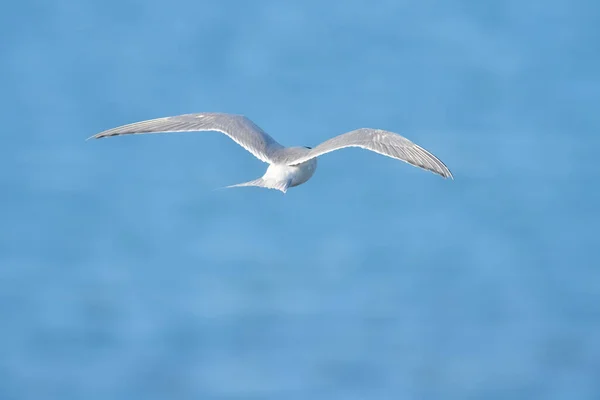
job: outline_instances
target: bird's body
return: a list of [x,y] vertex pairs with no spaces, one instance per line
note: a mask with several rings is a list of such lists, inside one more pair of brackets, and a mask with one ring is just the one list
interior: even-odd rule
[[243,183],[227,186],[227,188],[249,186],[257,186],[266,188],[279,190],[285,193],[289,188],[301,185],[310,179],[313,175],[316,169],[318,159],[314,158],[298,165],[270,164],[265,173],[262,177],[255,180]]
[[270,164],[262,178],[226,187],[255,186],[278,190],[284,193],[290,188],[303,184],[313,176],[317,166],[317,157],[335,150],[348,147],[360,147],[393,158],[400,160],[437,174],[445,178],[452,178],[451,172],[440,160],[419,146],[397,134],[379,129],[361,128],[332,138],[313,148],[307,147],[284,147],[250,120],[242,115],[219,113],[197,113],[148,120],[130,124],[107,130],[91,137],[96,139],[127,134],[159,133],[193,131],[218,131],[225,134],[260,160]]

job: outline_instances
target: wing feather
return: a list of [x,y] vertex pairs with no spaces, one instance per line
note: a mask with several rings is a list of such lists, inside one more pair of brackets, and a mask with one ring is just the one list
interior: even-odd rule
[[357,147],[365,149],[396,159],[406,162],[412,165],[435,173],[445,178],[453,178],[452,174],[445,164],[431,153],[402,136],[395,133],[379,129],[361,128],[332,138],[305,152],[293,152],[282,154],[277,161],[289,165],[296,165],[307,161],[311,159],[336,150],[349,147]]
[[240,115],[221,113],[194,113],[147,120],[124,125],[101,132],[89,138],[99,139],[107,137],[131,134],[162,133],[198,131],[217,131],[226,135],[263,162],[272,163],[273,155],[284,147],[265,132],[247,117]]

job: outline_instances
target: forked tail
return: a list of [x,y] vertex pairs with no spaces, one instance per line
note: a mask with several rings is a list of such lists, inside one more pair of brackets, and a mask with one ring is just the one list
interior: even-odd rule
[[227,188],[242,187],[247,187],[251,186],[260,187],[282,191],[285,194],[290,185],[291,180],[283,181],[278,181],[270,179],[265,179],[261,178],[246,182],[227,186],[222,188],[223,189]]

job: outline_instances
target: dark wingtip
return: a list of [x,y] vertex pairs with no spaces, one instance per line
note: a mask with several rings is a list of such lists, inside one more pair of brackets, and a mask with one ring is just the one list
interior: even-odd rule
[[87,138],[86,141],[88,141],[92,139],[100,139],[108,137],[113,135],[107,135],[102,133],[98,133],[98,134],[93,135]]

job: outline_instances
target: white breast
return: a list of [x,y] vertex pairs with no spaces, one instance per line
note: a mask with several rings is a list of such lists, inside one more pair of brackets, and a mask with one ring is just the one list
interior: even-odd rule
[[297,186],[309,180],[315,172],[317,164],[317,159],[315,158],[295,166],[276,164],[271,164],[264,175],[262,179],[284,182],[290,180],[291,182],[290,187]]

